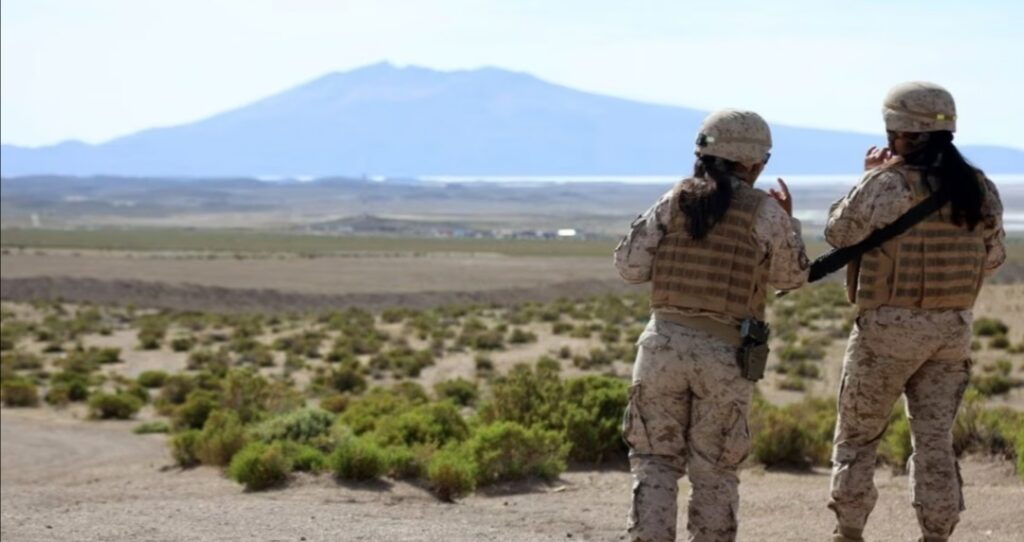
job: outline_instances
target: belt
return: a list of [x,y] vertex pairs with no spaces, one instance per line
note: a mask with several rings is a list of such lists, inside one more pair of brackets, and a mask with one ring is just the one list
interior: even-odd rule
[[695,316],[690,316],[668,311],[656,311],[653,312],[655,319],[675,323],[689,328],[707,333],[735,347],[741,347],[742,341],[739,328],[707,317]]

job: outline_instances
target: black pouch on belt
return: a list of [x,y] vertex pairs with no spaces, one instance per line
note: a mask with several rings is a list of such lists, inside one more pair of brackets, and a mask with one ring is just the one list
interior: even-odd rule
[[742,321],[740,331],[741,346],[737,349],[737,360],[743,377],[755,382],[763,378],[769,352],[768,342],[770,334],[770,329],[768,323],[755,319],[749,318]]

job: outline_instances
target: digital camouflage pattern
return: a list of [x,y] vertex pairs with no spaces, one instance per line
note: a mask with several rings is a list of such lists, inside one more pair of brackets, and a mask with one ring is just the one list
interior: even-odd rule
[[945,89],[937,84],[926,82],[907,82],[892,88],[884,99],[883,116],[887,130],[899,132],[921,132],[944,131],[956,132],[956,109],[952,95]]
[[754,384],[740,376],[734,348],[708,334],[669,322],[652,319],[640,337],[627,410],[624,417],[623,435],[630,447],[630,463],[634,477],[632,505],[628,521],[628,532],[634,541],[667,542],[676,540],[678,479],[688,472],[692,488],[689,501],[687,527],[691,541],[714,542],[735,540],[739,502],[737,467],[749,453],[751,441],[747,420]]
[[912,433],[914,452],[910,459],[910,480],[912,500],[923,534],[930,539],[943,540],[951,534],[963,505],[959,472],[954,452],[951,428],[964,391],[969,381],[970,359],[971,315],[969,311],[933,311],[888,307],[861,311],[850,338],[844,361],[834,444],[830,507],[836,514],[839,527],[846,533],[860,533],[879,496],[873,482],[877,447],[887,425],[894,403],[903,395]]
[[[754,384],[740,376],[735,348],[704,332],[653,318],[640,338],[629,402],[624,421],[624,436],[631,449],[630,462],[634,477],[633,500],[628,522],[629,533],[634,541],[657,542],[675,540],[676,529],[678,480],[688,471],[692,487],[688,510],[688,530],[693,541],[732,541],[736,537],[738,502],[736,468],[749,451],[750,437],[746,419]],[[756,214],[752,234],[769,268],[767,282],[778,289],[794,289],[806,283],[809,265],[800,233],[800,222],[790,218],[774,199],[766,199]],[[668,192],[634,222],[629,232],[615,250],[614,261],[619,274],[630,283],[642,283],[651,280],[653,262],[660,243],[671,224],[672,191]],[[696,311],[678,310],[685,315],[710,317],[732,324],[725,315]]]
[[[894,403],[903,395],[910,421],[914,450],[910,460],[912,499],[925,540],[944,540],[950,535],[963,507],[959,473],[952,445],[952,425],[970,373],[971,310],[932,310],[884,306],[860,311],[845,354],[834,445],[830,506],[837,518],[837,541],[857,540],[878,497],[873,478],[877,446],[885,430]],[[913,205],[914,195],[898,168],[884,167],[868,171],[850,193],[832,206],[825,233],[826,240],[835,247],[851,246],[905,213]],[[984,272],[991,275],[1005,260],[1002,207],[996,187],[985,178],[987,191],[982,223],[985,252]]]
[[703,121],[698,133],[697,144],[695,150],[698,154],[718,157],[748,165],[752,165],[764,161],[772,145],[771,133],[767,122],[755,112],[730,109],[723,109],[712,113]]

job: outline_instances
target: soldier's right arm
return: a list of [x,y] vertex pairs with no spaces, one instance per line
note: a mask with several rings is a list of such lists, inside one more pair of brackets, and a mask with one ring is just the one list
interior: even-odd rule
[[753,228],[755,237],[769,256],[768,284],[780,290],[791,290],[801,287],[807,282],[810,266],[802,237],[801,224],[796,218],[790,217],[774,199],[768,198],[762,205]]
[[649,281],[651,277],[655,252],[667,229],[673,192],[671,190],[664,195],[651,207],[632,222],[630,230],[617,246],[614,252],[614,264],[621,277],[629,283],[637,284]]
[[863,240],[875,230],[885,226],[902,216],[913,204],[913,194],[906,185],[901,174],[893,169],[880,168],[868,171],[851,191],[848,195],[836,202],[831,206],[825,230],[826,241],[831,245],[838,248],[854,245]]

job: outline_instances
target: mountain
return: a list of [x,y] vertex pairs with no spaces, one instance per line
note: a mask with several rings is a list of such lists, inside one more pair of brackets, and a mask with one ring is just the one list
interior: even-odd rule
[[[248,105],[189,124],[146,130],[96,145],[72,142],[34,149],[4,144],[0,150],[0,174],[7,176],[35,174],[177,176],[283,176],[376,175],[399,176],[448,175],[679,175],[692,166],[692,140],[705,111],[650,104],[583,92],[543,81],[530,75],[491,68],[448,72],[382,63],[343,73],[334,73]],[[860,157],[868,146],[882,142],[882,136],[774,125],[773,171],[794,174],[850,173],[861,170]],[[1024,151],[1005,147],[965,146],[965,153],[987,172],[1024,172]]]

